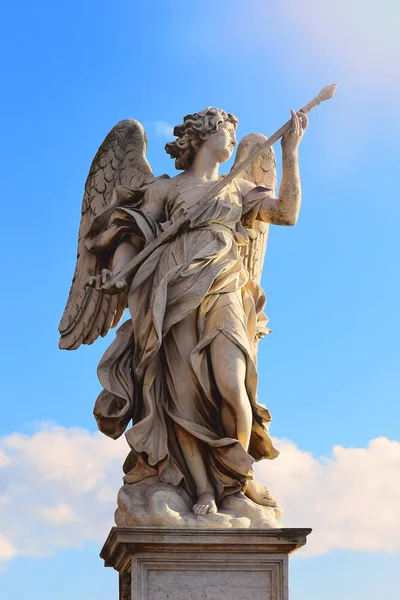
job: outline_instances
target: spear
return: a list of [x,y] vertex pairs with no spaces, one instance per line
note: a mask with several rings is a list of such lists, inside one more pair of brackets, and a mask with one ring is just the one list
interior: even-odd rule
[[[102,286],[102,290],[107,291],[115,285],[117,281],[126,277],[131,274],[158,248],[169,241],[185,226],[187,222],[197,214],[198,208],[216,196],[238,176],[255,158],[266,150],[271,146],[291,128],[291,118],[286,123],[267,139],[265,143],[251,152],[247,158],[233,168],[230,173],[217,182],[212,188],[208,190],[200,200],[189,209],[166,230],[148,245],[109,280]],[[299,112],[306,114],[308,113],[324,101],[332,98],[335,93],[337,88],[337,84],[333,84],[322,88],[318,95],[301,108]]]

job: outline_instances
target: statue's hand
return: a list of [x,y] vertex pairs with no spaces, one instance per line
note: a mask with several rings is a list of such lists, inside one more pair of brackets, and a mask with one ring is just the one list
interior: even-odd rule
[[[87,286],[92,287],[97,290],[102,289],[102,286],[108,282],[114,275],[110,270],[106,269],[102,269],[101,274],[96,276],[92,276],[88,279]],[[116,282],[114,286],[113,286],[105,291],[109,294],[117,294],[127,287],[126,279],[121,279]]]
[[297,113],[293,110],[291,110],[291,126],[289,130],[283,135],[281,142],[283,150],[289,152],[293,152],[297,151],[299,145],[303,135],[307,127],[308,123],[308,119],[306,115],[301,112]]

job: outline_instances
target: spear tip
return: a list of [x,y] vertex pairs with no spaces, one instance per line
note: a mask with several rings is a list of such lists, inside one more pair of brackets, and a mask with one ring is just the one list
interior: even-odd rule
[[338,84],[333,84],[326,86],[322,89],[318,95],[319,98],[321,102],[332,98],[334,95],[338,86]]

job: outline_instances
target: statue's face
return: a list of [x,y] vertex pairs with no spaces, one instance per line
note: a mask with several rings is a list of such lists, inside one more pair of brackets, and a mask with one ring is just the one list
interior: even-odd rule
[[212,133],[208,139],[203,143],[206,148],[214,154],[216,161],[220,163],[227,161],[232,154],[234,146],[236,145],[236,133],[234,124],[228,121],[221,124],[216,132]]

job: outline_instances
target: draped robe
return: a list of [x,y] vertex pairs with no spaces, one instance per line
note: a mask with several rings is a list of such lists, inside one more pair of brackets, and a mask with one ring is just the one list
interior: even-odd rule
[[[182,485],[195,499],[195,489],[193,477],[181,451],[175,429],[180,427],[200,441],[206,469],[219,501],[230,494],[245,490],[254,460],[275,458],[278,453],[272,445],[268,432],[271,417],[269,411],[257,401],[257,372],[256,367],[257,337],[265,331],[266,318],[263,312],[265,297],[260,287],[250,279],[241,259],[239,247],[247,243],[246,227],[250,227],[270,190],[259,186],[243,197],[235,181],[219,195],[202,206],[184,229],[170,241],[160,247],[143,263],[135,274],[128,290],[131,318],[120,327],[113,342],[99,364],[98,373],[103,389],[96,402],[94,412],[100,431],[113,438],[118,438],[132,420],[132,425],[125,434],[132,452],[124,465],[125,480],[132,483],[157,474],[162,482],[175,486]],[[223,335],[240,348],[246,360],[246,388],[253,415],[250,445],[247,452],[238,440],[227,436],[221,421],[221,407],[223,400],[216,383],[209,349],[212,342],[218,335]],[[103,222],[103,231],[88,240],[92,250],[98,252],[111,251],[122,239],[130,239],[148,245],[159,232],[177,219],[188,206],[184,193],[165,198],[166,225],[157,224],[143,208],[151,199],[152,185],[134,194],[136,200],[142,196],[142,202],[112,209]]]

